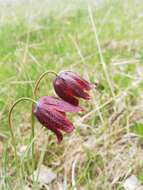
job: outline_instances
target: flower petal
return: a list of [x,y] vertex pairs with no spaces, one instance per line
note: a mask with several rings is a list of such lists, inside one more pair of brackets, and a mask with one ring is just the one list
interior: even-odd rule
[[83,89],[88,90],[92,89],[93,87],[93,85],[84,79],[82,78],[77,74],[71,71],[65,71],[66,76],[68,76],[72,79],[76,81],[74,82],[78,82],[76,83],[79,84]]
[[44,105],[44,106],[40,108],[36,108],[37,110],[38,111],[34,112],[37,118],[41,124],[50,129],[53,127],[53,128],[57,128],[62,130],[68,133],[72,132],[74,128],[73,124],[66,118],[66,115],[58,111],[47,105]]
[[75,106],[63,100],[61,100],[55,97],[51,97],[45,96],[43,98],[43,102],[44,104],[52,106],[54,110],[55,109],[58,110],[62,112],[76,112],[83,111],[83,109],[81,107],[77,106]]
[[[84,91],[83,87],[80,85],[70,77],[69,77],[67,74],[66,79],[60,79],[63,80],[63,85],[60,85],[63,87],[65,85],[64,89],[66,90],[66,94],[68,94],[70,91],[70,95],[73,97],[75,97],[75,96],[79,98],[88,99],[86,100],[90,99],[90,97],[88,93],[89,92]],[[58,80],[59,82],[59,79]],[[69,99],[69,96],[68,97]]]
[[78,75],[71,71],[61,71],[53,82],[54,87],[55,91],[59,97],[60,97],[64,100],[76,106],[78,106],[79,102],[78,98],[82,98],[86,100],[89,100],[91,98],[89,93],[88,91],[93,88],[94,88],[94,85],[85,80]]
[[67,119],[66,115],[64,115],[58,111],[57,110],[53,110],[49,112],[50,125],[52,124],[54,126],[59,129],[64,131],[68,133],[71,133],[74,129],[74,127],[72,123]]
[[81,98],[86,99],[86,100],[90,99],[90,96],[88,92],[84,91],[82,87],[77,85],[77,83],[75,83],[72,81],[71,80],[69,84],[72,91],[73,91],[73,95],[78,97]]
[[63,81],[65,80],[61,79],[63,78],[57,77],[54,82],[53,85],[54,83],[54,88],[56,93],[57,93],[59,97],[68,102],[76,106],[78,106],[79,102],[77,98],[73,96],[73,92],[71,90],[68,86],[66,82]]
[[50,130],[54,132],[57,138],[59,144],[63,139],[63,136],[60,130],[54,127],[50,128],[48,127]]

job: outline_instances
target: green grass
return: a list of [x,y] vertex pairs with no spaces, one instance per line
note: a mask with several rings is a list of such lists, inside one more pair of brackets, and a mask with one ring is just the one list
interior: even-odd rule
[[[142,12],[143,4],[136,1],[110,1],[106,1],[101,5],[96,7],[92,7],[92,15],[96,28],[104,61],[103,63],[101,59],[99,52],[89,9],[84,5],[73,10],[63,10],[51,11],[46,14],[46,5],[38,17],[30,21],[30,10],[35,9],[30,7],[26,13],[26,7],[4,8],[1,12],[6,14],[0,23],[0,115],[1,122],[0,127],[0,138],[3,150],[1,154],[0,169],[1,176],[0,189],[5,190],[19,190],[30,184],[33,190],[40,189],[40,185],[32,182],[29,177],[33,172],[31,161],[34,160],[37,168],[40,158],[42,159],[42,163],[57,173],[57,179],[48,186],[53,190],[59,189],[57,183],[62,184],[66,178],[67,189],[71,190],[82,189],[88,190],[123,189],[122,184],[126,177],[132,174],[136,175],[142,183],[142,173],[141,169],[143,165],[142,158],[142,116],[143,118],[142,95],[143,85],[142,78],[143,44],[142,46],[143,35],[142,37],[143,19]],[[32,159],[31,152],[27,151],[23,157],[19,156],[21,159],[20,163],[15,162],[14,152],[12,146],[12,140],[8,126],[8,112],[10,107],[15,100],[23,96],[32,97],[32,90],[35,81],[45,70],[51,70],[58,72],[66,69],[73,70],[93,82],[99,81],[100,87],[93,92],[93,99],[87,103],[81,102],[82,105],[86,107],[86,112],[81,114],[76,114],[71,118],[74,122],[76,129],[72,135],[65,135],[63,143],[58,145],[54,136],[51,132],[44,130],[36,121],[35,130],[35,155]],[[15,138],[18,150],[25,145],[31,149],[30,139],[31,131],[30,121],[31,123],[30,112],[31,107],[30,103],[22,102],[14,109],[13,120]],[[55,94],[52,88],[51,80],[54,78],[50,76],[41,82],[40,89],[38,96]],[[130,149],[135,143],[137,150],[137,154],[130,157]],[[77,158],[74,174],[75,185],[73,185],[72,172],[74,160]],[[103,69],[104,62],[106,65],[105,70],[109,78],[108,81]],[[108,82],[112,83],[111,84],[114,94],[113,96]],[[12,9],[14,16],[7,14]],[[121,109],[126,110],[120,115]],[[32,12],[32,16],[36,15],[36,12]]]

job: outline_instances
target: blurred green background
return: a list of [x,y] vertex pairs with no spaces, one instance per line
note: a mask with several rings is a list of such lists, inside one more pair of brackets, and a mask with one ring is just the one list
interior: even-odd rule
[[[73,70],[82,76],[94,83],[98,81],[103,87],[101,91],[94,94],[95,100],[99,106],[103,104],[112,97],[115,101],[105,109],[100,110],[100,113],[96,113],[87,121],[83,124],[90,126],[95,133],[95,138],[99,138],[102,134],[106,135],[110,126],[109,122],[110,118],[114,112],[118,113],[119,107],[123,105],[127,110],[122,120],[115,127],[111,128],[113,132],[131,123],[134,127],[128,130],[125,130],[121,137],[132,132],[139,135],[137,148],[142,144],[142,136],[143,132],[141,119],[143,111],[141,107],[142,103],[142,93],[143,85],[142,78],[143,64],[142,66],[143,56],[143,31],[143,2],[138,0],[106,0],[102,1],[76,0],[72,1],[66,0],[42,1],[30,0],[24,1],[0,1],[0,137],[4,151],[1,156],[2,160],[2,175],[3,183],[0,187],[4,190],[15,189],[20,189],[15,180],[16,176],[8,173],[17,167],[14,161],[12,152],[8,155],[7,153],[11,146],[11,139],[7,123],[8,112],[11,105],[16,99],[25,96],[32,97],[32,92],[35,81],[40,75],[47,70],[52,70],[58,72],[61,70]],[[79,166],[79,171],[77,179],[77,189],[118,189],[122,189],[121,184],[123,177],[121,174],[116,182],[112,184],[114,180],[108,176],[108,172],[109,168],[106,167],[112,157],[100,154],[105,151],[102,143],[99,148],[88,151],[83,148],[80,150],[86,154],[84,162],[85,169]],[[22,102],[15,110],[14,119],[14,130],[16,137],[17,146],[29,143],[30,121],[30,113],[31,105]],[[61,149],[56,145],[55,140],[49,142],[48,148],[53,154],[45,152],[45,163],[57,171],[63,172],[64,166],[62,162],[58,167],[52,165],[53,160],[58,162],[58,156],[63,156],[66,148],[67,139],[64,144],[60,145]],[[38,96],[54,94],[51,81],[54,77],[50,76],[41,82],[40,90]],[[137,158],[130,161],[130,157],[127,156],[128,169],[123,167],[124,177],[130,167],[132,167],[131,163],[136,163],[131,171],[134,171],[142,182],[142,173],[140,169],[142,165]],[[27,154],[26,161],[21,163],[25,170],[25,180],[19,176],[19,181],[23,180],[23,184],[27,184],[27,177],[32,170],[26,168],[31,164],[30,159]],[[88,137],[90,138],[91,132],[82,132],[77,130],[75,136],[80,138],[84,141]],[[95,109],[94,103],[86,104],[87,108],[87,113]],[[113,142],[106,147],[110,149],[114,143],[118,141],[118,135],[115,135]],[[139,116],[135,119],[130,121],[130,114],[133,112]],[[71,183],[70,178],[68,175],[68,188],[75,190]],[[127,151],[130,147],[133,142],[126,141]],[[124,100],[119,101],[125,92],[127,95]],[[98,170],[102,170],[105,169],[103,176]],[[113,92],[112,94],[109,82],[110,81]],[[106,65],[104,70],[102,63]],[[118,167],[115,164],[115,172]],[[35,189],[41,189],[37,185]],[[99,44],[96,38],[96,34],[98,38]],[[39,159],[35,157],[37,163]],[[84,115],[78,115],[77,118]],[[25,167],[25,162],[28,163]],[[55,159],[54,154],[57,156]]]

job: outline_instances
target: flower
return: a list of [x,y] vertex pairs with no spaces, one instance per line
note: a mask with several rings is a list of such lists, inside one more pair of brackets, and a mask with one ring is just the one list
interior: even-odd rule
[[82,111],[82,108],[78,107],[80,106],[75,106],[68,103],[55,97],[45,96],[44,96],[40,98],[33,110],[33,112],[34,114],[41,124],[55,133],[59,142],[61,142],[63,138],[63,136],[61,132],[62,131],[69,133],[70,133],[74,130],[74,126],[73,125],[68,119],[65,112],[77,112]]
[[88,82],[82,78],[78,75],[73,72],[69,71],[64,71],[60,72],[53,82],[54,87],[55,91],[59,97],[68,102],[72,104],[77,106],[79,103],[78,97],[83,99],[88,100],[90,99],[89,90],[92,89],[93,85]]

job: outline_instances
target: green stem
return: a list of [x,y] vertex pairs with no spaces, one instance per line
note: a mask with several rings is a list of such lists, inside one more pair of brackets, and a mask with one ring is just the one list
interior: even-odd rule
[[15,102],[14,103],[10,109],[8,116],[8,122],[10,130],[11,135],[14,148],[15,156],[17,163],[18,161],[18,157],[16,149],[16,143],[13,130],[12,119],[12,112],[14,108],[19,102],[24,101],[30,101],[34,103],[38,103],[36,101],[30,98],[26,97],[23,97],[19,99]]
[[[32,103],[31,117],[31,128],[32,132],[31,130],[31,136],[30,140],[31,142],[34,138],[34,132],[35,134],[34,130],[34,126],[35,122],[33,112],[34,103]],[[32,144],[32,158],[34,158],[34,141]],[[35,159],[32,159],[32,170],[34,170],[35,166]]]
[[41,80],[48,74],[53,74],[57,76],[58,76],[57,73],[56,73],[53,71],[47,71],[43,73],[42,73],[36,82],[34,89],[34,92],[33,93],[36,98],[38,88]]

